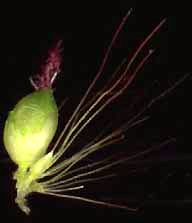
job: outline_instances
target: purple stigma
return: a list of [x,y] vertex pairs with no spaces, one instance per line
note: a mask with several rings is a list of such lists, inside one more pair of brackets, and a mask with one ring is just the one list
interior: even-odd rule
[[61,54],[62,47],[61,49],[62,43],[61,39],[54,44],[54,46],[49,49],[46,60],[45,61],[40,67],[40,72],[33,77],[30,78],[31,83],[35,90],[38,90],[47,88],[51,88],[54,81],[57,75],[60,71],[61,61],[62,61]]

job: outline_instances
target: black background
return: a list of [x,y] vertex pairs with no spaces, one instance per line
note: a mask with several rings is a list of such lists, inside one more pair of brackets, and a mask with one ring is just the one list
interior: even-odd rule
[[[2,7],[1,46],[1,61],[0,128],[2,136],[4,122],[8,112],[17,102],[22,97],[33,90],[29,82],[29,76],[35,73],[40,56],[44,54],[56,37],[63,39],[63,67],[62,72],[55,83],[56,97],[59,103],[66,94],[72,100],[76,100],[84,92],[97,70],[105,51],[114,31],[127,11],[132,7],[133,11],[124,28],[114,48],[113,59],[108,65],[106,75],[110,75],[110,71],[142,40],[163,18],[167,17],[167,22],[158,34],[154,38],[150,47],[158,48],[144,70],[141,77],[138,81],[146,88],[150,85],[148,80],[157,81],[159,89],[164,89],[180,77],[192,71],[191,60],[191,15],[187,5],[177,3],[158,1],[151,3],[144,3],[134,1],[94,2],[71,2],[60,4],[52,2],[41,4],[23,4],[15,6],[11,4],[7,7]],[[52,221],[82,221],[92,221],[97,217],[102,220],[114,217],[119,221],[128,220],[138,220],[143,221],[147,218],[155,219],[179,216],[184,218],[192,209],[191,145],[190,138],[191,120],[191,77],[190,77],[168,97],[157,104],[150,112],[153,118],[151,123],[161,130],[165,135],[176,136],[177,142],[173,145],[167,147],[169,154],[174,155],[174,159],[167,161],[167,156],[162,152],[164,161],[155,158],[153,164],[147,164],[147,171],[141,171],[137,174],[129,176],[125,168],[118,179],[102,183],[103,193],[100,187],[98,192],[97,185],[91,185],[91,189],[95,190],[98,198],[109,197],[113,201],[129,203],[130,195],[142,203],[140,211],[136,214],[116,209],[110,209],[77,201],[55,198],[42,195],[34,195],[30,197],[31,214],[28,218],[18,209],[14,202],[14,183],[11,178],[11,172],[14,168],[8,159],[1,140],[0,199],[1,213],[3,217],[19,222],[38,222],[48,218]],[[139,142],[143,129],[138,135],[134,135],[135,142]],[[149,135],[147,139],[154,139],[154,135]],[[149,134],[159,134],[153,131]]]

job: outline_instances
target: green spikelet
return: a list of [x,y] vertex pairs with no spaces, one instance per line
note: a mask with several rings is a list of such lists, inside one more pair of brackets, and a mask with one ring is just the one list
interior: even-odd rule
[[50,143],[53,138],[57,128],[58,122],[58,109],[53,96],[51,89],[42,89],[34,92],[26,96],[19,101],[14,108],[9,114],[5,124],[4,133],[4,144],[7,151],[11,159],[18,165],[18,169],[15,174],[14,177],[17,181],[16,187],[18,196],[16,201],[22,209],[27,213],[29,210],[25,205],[25,197],[28,193],[32,191],[34,187],[35,181],[47,166],[50,162],[52,157],[52,153],[45,154]]

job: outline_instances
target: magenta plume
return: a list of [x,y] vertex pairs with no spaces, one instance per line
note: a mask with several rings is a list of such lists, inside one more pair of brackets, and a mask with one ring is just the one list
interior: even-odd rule
[[60,40],[56,42],[53,47],[50,48],[47,54],[47,56],[45,60],[40,67],[40,71],[35,76],[30,78],[31,83],[33,87],[37,90],[48,88],[52,88],[52,85],[57,75],[60,71],[61,64],[62,60],[61,55],[62,47],[61,49],[62,43],[62,41]]

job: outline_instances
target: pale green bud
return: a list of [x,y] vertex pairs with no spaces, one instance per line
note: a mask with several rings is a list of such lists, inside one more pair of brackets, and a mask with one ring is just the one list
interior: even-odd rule
[[26,96],[19,101],[14,108],[9,114],[5,124],[4,133],[4,143],[7,151],[11,159],[22,168],[28,168],[38,160],[45,154],[50,142],[53,138],[57,128],[58,122],[58,109],[53,96],[51,89],[42,89],[34,92]]

